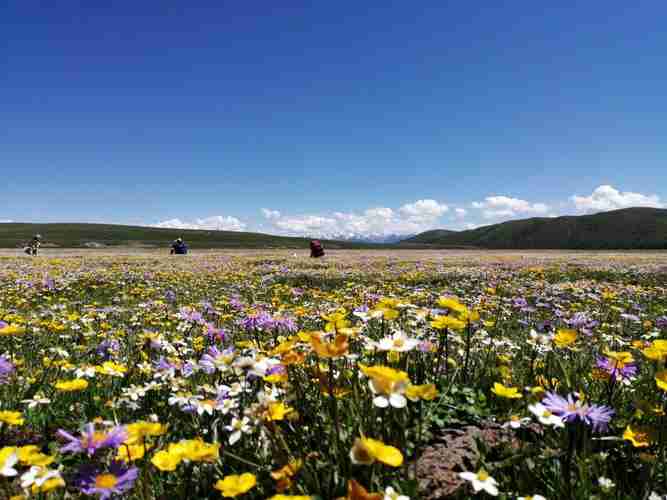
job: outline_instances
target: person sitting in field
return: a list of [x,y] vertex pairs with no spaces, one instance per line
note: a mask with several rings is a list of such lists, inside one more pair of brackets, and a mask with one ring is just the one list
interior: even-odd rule
[[180,237],[174,241],[171,247],[171,251],[170,254],[174,254],[181,255],[187,254],[188,249],[187,246],[181,238]]
[[323,247],[320,241],[318,240],[313,240],[310,242],[311,258],[319,258],[324,256],[325,254]]
[[33,237],[33,238],[28,244],[26,248],[25,247],[25,252],[26,254],[35,256],[37,255],[39,247],[41,246],[41,236],[42,235],[38,234]]

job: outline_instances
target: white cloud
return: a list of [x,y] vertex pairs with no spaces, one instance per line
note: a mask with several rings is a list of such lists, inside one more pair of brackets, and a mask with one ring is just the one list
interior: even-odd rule
[[450,209],[447,205],[438,203],[437,201],[430,199],[422,199],[424,200],[419,200],[413,203],[403,205],[400,209],[401,214],[402,214],[410,219],[417,221],[425,221],[437,219]]
[[279,219],[281,215],[282,214],[278,211],[265,208],[261,208],[262,212],[265,218],[269,220],[272,220]]
[[8,220],[1,220],[0,218],[0,223],[12,223],[15,221],[11,220],[7,219]]
[[180,229],[222,230],[227,231],[243,231],[247,225],[235,217],[218,215],[200,219],[193,221],[183,221],[177,218],[168,220],[155,224],[154,227]]
[[640,193],[630,192],[621,192],[609,185],[601,185],[594,190],[590,196],[579,196],[575,195],[571,197],[571,201],[575,204],[576,209],[583,212],[605,211],[631,207],[649,207],[660,208],[665,206],[657,195],[645,195]]
[[518,216],[543,215],[549,211],[549,206],[543,203],[531,203],[525,200],[503,196],[492,196],[487,198],[482,202],[473,202],[472,207],[482,210],[482,214],[486,219],[499,218],[510,218]]
[[439,227],[438,218],[450,209],[446,206],[433,200],[419,200],[415,202],[404,205],[397,210],[387,207],[375,207],[367,209],[361,213],[343,212],[335,212],[328,214],[280,215],[276,217],[268,217],[267,213],[263,211],[265,216],[279,232],[286,234],[335,238],[350,238],[354,237],[375,238],[380,238],[392,235],[406,235],[413,234]]
[[467,211],[463,208],[456,208],[455,211],[456,217],[460,219],[462,219],[466,217],[467,213]]

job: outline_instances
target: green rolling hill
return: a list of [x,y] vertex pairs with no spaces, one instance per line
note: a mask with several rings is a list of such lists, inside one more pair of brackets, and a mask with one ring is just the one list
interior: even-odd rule
[[[175,238],[181,236],[192,249],[217,248],[308,248],[309,239],[303,238],[277,236],[259,233],[204,230],[186,230],[133,226],[79,223],[57,223],[43,224],[21,223],[0,223],[0,248],[20,248],[36,234],[42,234],[45,247],[82,248],[88,247],[125,246],[168,247]],[[377,244],[322,240],[326,249],[367,248],[386,247]]]
[[641,208],[629,208],[589,215],[548,218],[535,218],[509,221],[465,231],[455,232],[437,230],[425,232],[405,240],[401,243],[410,246],[415,244],[451,248],[456,247],[502,249],[667,249],[667,209]]

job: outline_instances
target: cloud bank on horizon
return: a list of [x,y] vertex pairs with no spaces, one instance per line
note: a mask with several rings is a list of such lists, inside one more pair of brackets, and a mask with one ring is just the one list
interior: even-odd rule
[[663,208],[667,206],[657,195],[632,192],[623,192],[609,185],[600,185],[588,196],[574,195],[566,202],[556,206],[542,202],[534,202],[502,195],[489,196],[480,201],[473,201],[468,206],[451,207],[445,203],[432,199],[420,199],[396,208],[384,207],[371,207],[360,213],[346,212],[287,214],[273,208],[261,208],[261,214],[266,225],[256,228],[236,217],[219,215],[186,221],[177,218],[160,222],[151,226],[165,228],[239,231],[256,230],[273,234],[324,238],[365,239],[383,241],[415,234],[435,228],[462,229],[472,229],[481,225],[528,217],[553,217],[570,213],[584,214],[633,207],[644,207]]

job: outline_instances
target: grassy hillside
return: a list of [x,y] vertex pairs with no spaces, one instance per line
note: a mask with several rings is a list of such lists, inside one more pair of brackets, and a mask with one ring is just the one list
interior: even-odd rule
[[[14,248],[22,246],[36,234],[41,234],[44,240],[44,245],[71,248],[84,247],[91,244],[100,244],[106,246],[136,246],[167,247],[175,238],[182,236],[191,248],[307,248],[309,240],[305,238],[283,237],[258,233],[223,231],[193,230],[185,230],[116,225],[71,223],[39,224],[15,223],[0,223],[0,248]],[[372,244],[332,241],[323,240],[325,249],[346,248],[372,248],[378,246]]]
[[481,227],[473,230],[445,233],[430,231],[404,241],[407,244],[424,244],[451,247],[471,247],[501,249],[667,249],[667,210],[648,208],[630,208],[591,215],[550,218],[535,218],[512,221]]

